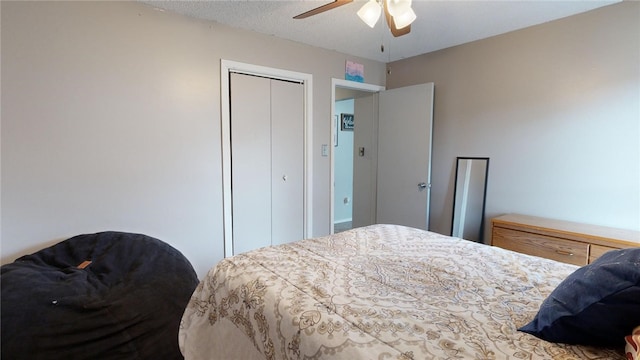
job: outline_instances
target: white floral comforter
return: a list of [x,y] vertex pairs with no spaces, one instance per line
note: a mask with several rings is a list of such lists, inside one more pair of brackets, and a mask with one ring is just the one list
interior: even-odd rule
[[196,290],[183,316],[178,342],[186,359],[533,359],[623,359],[622,350],[618,351],[549,343],[516,330],[533,318],[541,302],[565,277],[575,270],[575,266],[511,252],[498,248],[415,229],[392,225],[374,225],[329,236],[266,248],[225,259],[212,268]]

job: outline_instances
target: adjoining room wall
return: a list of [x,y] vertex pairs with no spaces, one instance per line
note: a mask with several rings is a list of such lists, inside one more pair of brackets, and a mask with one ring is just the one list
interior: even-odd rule
[[334,149],[335,175],[334,204],[334,222],[338,223],[352,220],[353,177],[353,157],[354,135],[354,131],[342,131],[340,124],[340,117],[341,113],[354,114],[354,99],[336,100],[335,109],[337,120],[337,145]]

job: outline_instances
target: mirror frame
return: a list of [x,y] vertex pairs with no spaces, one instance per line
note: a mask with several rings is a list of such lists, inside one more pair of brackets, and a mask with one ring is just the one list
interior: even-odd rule
[[456,157],[456,168],[454,180],[454,190],[452,208],[451,226],[451,230],[450,234],[453,236],[456,212],[456,198],[459,185],[458,182],[458,174],[461,160],[481,160],[486,161],[486,168],[485,168],[482,204],[481,217],[478,243],[484,243],[485,214],[488,177],[490,158],[488,157]]

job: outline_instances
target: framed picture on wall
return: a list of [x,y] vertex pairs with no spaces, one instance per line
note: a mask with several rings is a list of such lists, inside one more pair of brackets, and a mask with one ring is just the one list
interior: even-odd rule
[[351,114],[342,113],[341,116],[341,130],[344,131],[353,131],[354,127],[354,116],[355,115]]

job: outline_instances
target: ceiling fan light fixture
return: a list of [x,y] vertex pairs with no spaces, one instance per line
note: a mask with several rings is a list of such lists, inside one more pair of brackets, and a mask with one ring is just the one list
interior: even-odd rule
[[361,20],[366,23],[369,27],[374,28],[375,25],[380,17],[382,9],[376,0],[370,0],[365,4],[363,5],[357,13]]
[[401,14],[396,16],[393,16],[393,20],[395,24],[397,29],[401,29],[406,27],[410,25],[417,17],[414,11],[410,8],[408,8],[408,10]]
[[412,0],[383,0],[387,2],[386,4],[389,14],[394,17],[403,15],[406,11],[411,10]]

